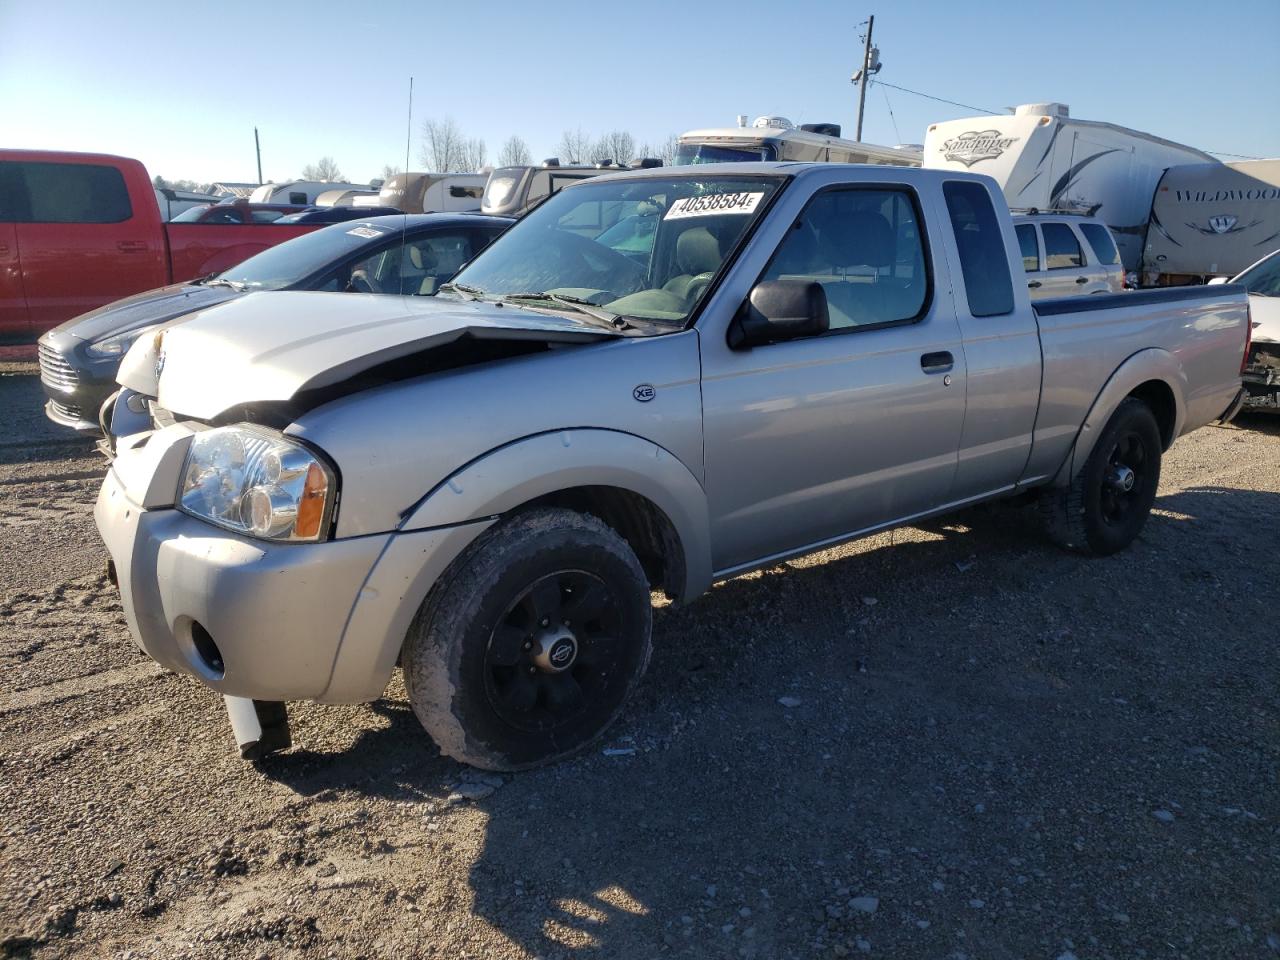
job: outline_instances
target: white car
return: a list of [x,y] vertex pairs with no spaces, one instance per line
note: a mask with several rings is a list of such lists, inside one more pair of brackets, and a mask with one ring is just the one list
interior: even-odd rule
[[1015,214],[1014,221],[1030,297],[1033,301],[1037,300],[1100,293],[1118,293],[1124,289],[1124,271],[1116,244],[1108,226],[1098,220],[1076,214]]
[[[1233,278],[1229,282],[1242,285],[1247,289],[1252,331],[1252,343],[1242,375],[1243,383],[1249,394],[1245,408],[1280,412],[1280,250],[1278,248]],[[1215,280],[1210,283],[1225,283],[1227,280]]]

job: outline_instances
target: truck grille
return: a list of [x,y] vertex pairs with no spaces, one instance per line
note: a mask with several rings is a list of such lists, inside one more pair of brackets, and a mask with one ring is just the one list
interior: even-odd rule
[[41,379],[48,385],[60,390],[71,391],[77,386],[78,380],[77,372],[60,353],[43,343],[38,343],[38,356],[41,373]]

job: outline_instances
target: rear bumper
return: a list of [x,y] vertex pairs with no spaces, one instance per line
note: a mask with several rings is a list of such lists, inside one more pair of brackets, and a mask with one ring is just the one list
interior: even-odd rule
[[1280,412],[1280,343],[1264,340],[1253,342],[1242,378],[1243,389],[1248,393],[1243,405],[1249,410],[1268,410]]

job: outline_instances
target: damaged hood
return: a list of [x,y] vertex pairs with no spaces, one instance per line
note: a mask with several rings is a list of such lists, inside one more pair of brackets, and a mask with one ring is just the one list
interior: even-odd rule
[[187,321],[136,343],[126,355],[117,379],[123,386],[157,399],[161,407],[184,416],[208,420],[239,404],[290,400],[298,393],[334,385],[383,363],[450,344],[462,338],[556,342],[587,342],[619,336],[590,320],[480,301],[466,301],[449,297],[399,297],[358,294],[278,291],[252,294],[201,312]]

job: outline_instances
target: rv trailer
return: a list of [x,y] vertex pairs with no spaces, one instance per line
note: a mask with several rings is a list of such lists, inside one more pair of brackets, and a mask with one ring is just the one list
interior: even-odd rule
[[249,196],[249,201],[255,203],[287,204],[300,206],[315,205],[320,195],[330,191],[367,190],[367,185],[325,181],[289,181],[280,183],[266,183],[255,188]]
[[1126,271],[1138,271],[1155,187],[1166,169],[1179,164],[1216,162],[1210,155],[1197,149],[1110,123],[1073,119],[1062,102],[1018,105],[1013,115],[986,116],[935,123],[927,129],[923,166],[988,174],[1000,184],[1011,209],[1065,212],[1095,216],[1113,230]]
[[339,188],[321,193],[316,198],[315,205],[319,207],[350,207],[360,205],[377,205],[379,194],[377,190],[363,189],[345,189]]
[[489,174],[448,174],[414,172],[396,174],[383,183],[376,205],[396,208],[406,213],[455,212],[471,212],[480,210],[482,197]]
[[1174,285],[1236,275],[1263,256],[1280,248],[1280,159],[1173,166],[1165,173],[1155,192],[1143,256],[1142,269],[1143,285]]
[[760,116],[748,127],[745,116],[739,116],[737,127],[691,130],[679,136],[674,163],[678,165],[743,161],[808,161],[876,164],[915,167],[921,166],[921,152],[912,146],[886,147],[842,138],[840,125],[832,123],[812,123],[797,127],[784,117]]

